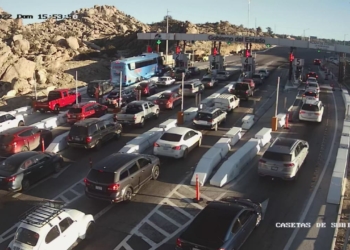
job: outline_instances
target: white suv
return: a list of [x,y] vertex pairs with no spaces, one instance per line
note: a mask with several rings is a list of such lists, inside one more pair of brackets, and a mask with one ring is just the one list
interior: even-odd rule
[[321,122],[322,120],[323,115],[324,111],[324,106],[322,102],[321,101],[311,100],[306,100],[303,104],[300,110],[299,115],[299,120],[302,121]]
[[29,249],[34,250],[68,250],[75,246],[77,241],[89,238],[94,224],[94,219],[92,215],[87,215],[77,210],[63,208],[63,203],[58,201],[45,201],[42,205],[34,207],[24,214],[15,234],[14,240],[10,242],[8,249],[15,250]]
[[211,108],[206,108],[199,111],[198,112],[193,120],[193,125],[199,128],[214,129],[216,132],[218,129],[218,127],[221,123],[226,121],[227,113],[227,112],[221,110],[221,109],[213,107],[209,107]]
[[319,101],[319,94],[313,89],[312,89],[305,91],[305,92],[302,97],[302,102],[304,103],[308,100]]

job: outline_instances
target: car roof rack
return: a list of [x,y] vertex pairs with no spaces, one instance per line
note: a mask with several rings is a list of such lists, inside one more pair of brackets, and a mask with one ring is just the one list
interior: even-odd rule
[[64,202],[61,201],[49,200],[44,199],[40,204],[33,207],[24,213],[20,216],[20,221],[27,224],[37,227],[42,227],[48,223],[51,227],[54,226],[50,224],[50,221],[61,213],[63,212]]

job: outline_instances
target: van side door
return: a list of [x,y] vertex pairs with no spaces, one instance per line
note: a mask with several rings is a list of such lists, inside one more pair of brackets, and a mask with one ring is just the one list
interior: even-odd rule
[[134,191],[137,191],[141,185],[142,177],[142,173],[137,163],[137,161],[133,161],[127,168],[129,172],[129,183],[132,187]]

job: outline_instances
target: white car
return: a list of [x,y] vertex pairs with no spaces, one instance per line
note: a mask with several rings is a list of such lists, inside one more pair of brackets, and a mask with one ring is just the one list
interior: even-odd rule
[[324,111],[324,106],[321,101],[309,100],[307,100],[302,106],[299,113],[299,120],[302,121],[321,122],[322,122],[322,119]]
[[314,91],[318,93],[320,93],[320,88],[318,83],[316,82],[311,82],[307,81],[306,83],[306,87],[305,90],[308,91]]
[[306,90],[302,97],[302,102],[304,103],[308,100],[319,101],[319,94],[313,89],[309,89],[307,90]]
[[188,153],[196,147],[201,145],[202,139],[202,133],[198,131],[189,128],[183,127],[174,127],[166,131],[154,144],[153,153],[157,156],[163,156],[170,157],[178,159],[187,157]]
[[63,208],[63,203],[56,201],[47,201],[43,204],[32,208],[24,215],[18,227],[13,240],[9,244],[8,249],[15,250],[23,250],[27,249],[36,250],[68,250],[75,246],[79,240],[88,239],[91,235],[94,224],[94,219],[92,215],[83,213],[77,210]]
[[170,77],[166,76],[167,77],[160,77],[157,83],[156,84],[160,86],[166,86],[171,85],[175,83],[175,79],[174,79]]
[[10,128],[16,127],[19,126],[24,126],[25,124],[23,115],[17,115],[13,116],[13,115],[7,112],[1,112],[0,110],[0,132],[1,132]]
[[232,92],[230,91],[235,89],[235,86],[237,82],[231,82],[226,86],[228,86],[227,90],[229,90],[226,92],[230,93]]

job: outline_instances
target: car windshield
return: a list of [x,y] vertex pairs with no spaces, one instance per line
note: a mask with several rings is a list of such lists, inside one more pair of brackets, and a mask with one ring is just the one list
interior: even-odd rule
[[264,159],[269,160],[284,162],[290,162],[292,157],[290,154],[277,153],[275,152],[266,151],[263,156]]
[[162,81],[166,81],[168,79],[165,77],[161,77],[160,80]]
[[318,87],[317,83],[310,83],[309,82],[308,87],[314,88],[317,88]]
[[200,120],[209,121],[213,119],[213,115],[208,113],[203,113],[199,112],[199,114],[198,112],[195,118],[196,120]]
[[141,83],[138,85],[142,88],[146,88],[148,85],[148,83]]
[[248,90],[249,88],[248,84],[236,84],[235,87],[236,90]]
[[217,74],[222,75],[226,74],[226,72],[217,72]]
[[[30,246],[36,246],[38,242],[39,238],[39,234],[28,229],[20,227],[17,231],[15,235],[15,240],[24,244],[26,244]],[[14,249],[16,249],[15,247]],[[20,249],[19,247],[18,249]]]
[[70,108],[68,112],[69,113],[79,114],[82,113],[82,108]]
[[204,78],[200,81],[205,82],[210,82],[211,80],[211,78]]
[[259,70],[259,73],[265,73],[265,71],[263,70]]
[[114,177],[115,177],[114,173],[110,172],[106,172],[102,170],[91,169],[87,176],[87,179],[93,182],[101,183],[105,183],[107,184],[116,182]]
[[319,107],[317,105],[309,104],[304,104],[301,109],[305,111],[319,112],[317,111],[319,111]]
[[160,99],[169,99],[170,98],[172,94],[170,93],[164,93],[160,95],[159,98]]
[[164,133],[160,139],[161,140],[173,142],[179,142],[181,140],[182,136],[183,135],[171,133]]
[[88,133],[88,131],[87,127],[83,126],[73,125],[73,126],[70,130],[69,134],[74,137],[75,136],[86,136]]

